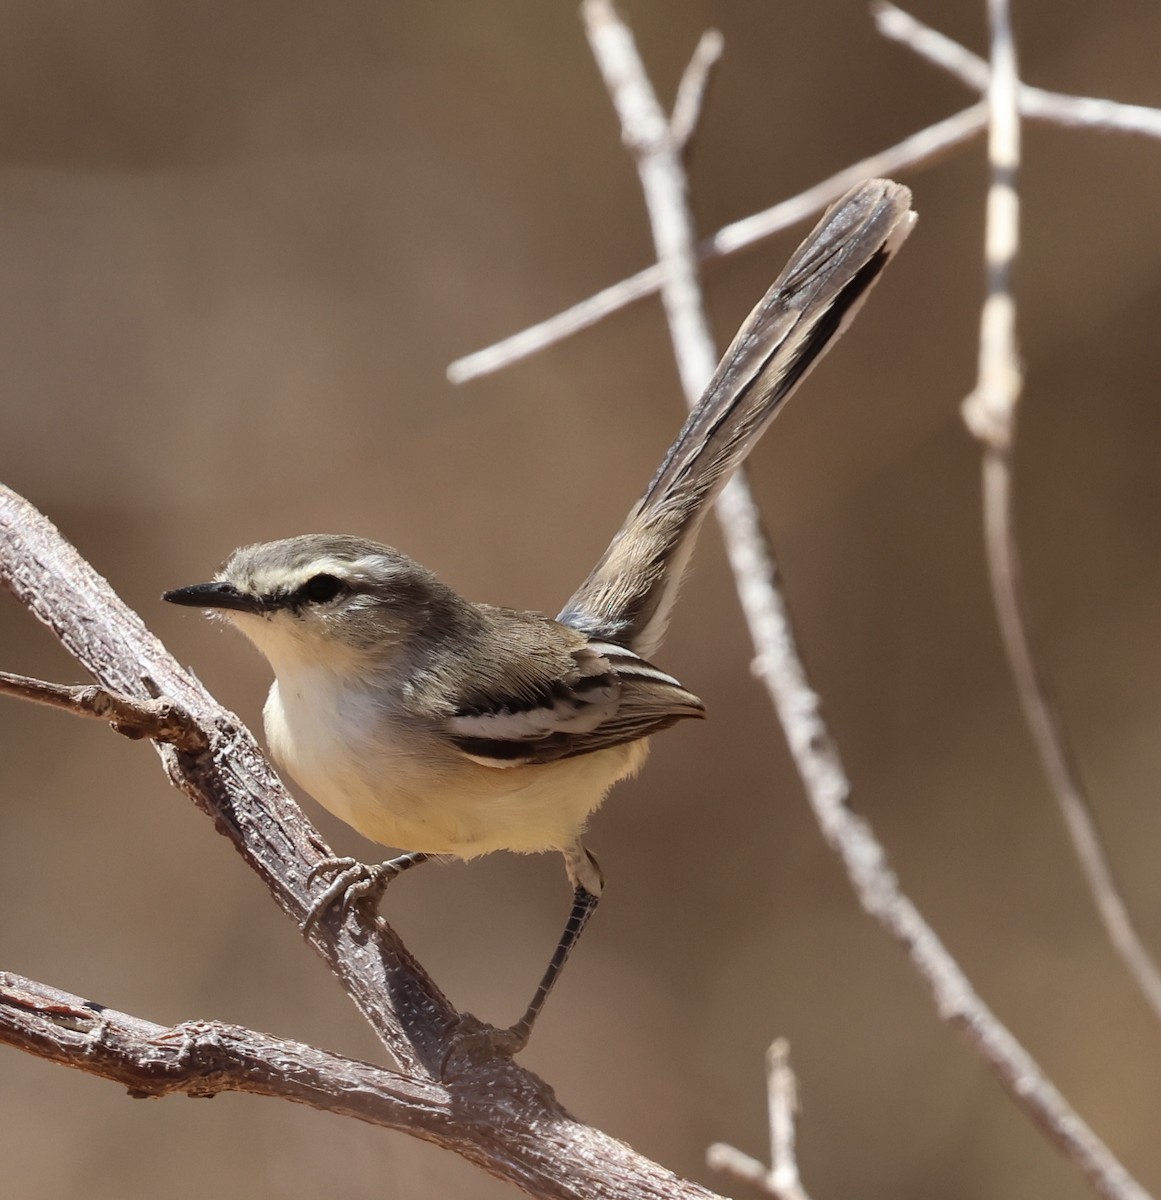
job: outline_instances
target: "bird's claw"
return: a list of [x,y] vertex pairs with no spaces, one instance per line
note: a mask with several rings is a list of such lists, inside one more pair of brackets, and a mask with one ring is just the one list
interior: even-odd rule
[[392,863],[367,864],[350,857],[333,857],[321,860],[312,867],[307,876],[308,888],[320,876],[334,872],[334,877],[312,904],[301,926],[304,935],[308,935],[326,911],[337,904],[340,914],[344,915],[357,903],[364,901],[377,905],[388,885],[400,872]]

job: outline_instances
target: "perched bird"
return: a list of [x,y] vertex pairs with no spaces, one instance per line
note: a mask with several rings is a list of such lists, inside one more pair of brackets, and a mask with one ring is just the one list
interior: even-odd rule
[[468,602],[399,550],[353,536],[309,535],[241,548],[233,553],[213,581],[165,593],[167,601],[217,611],[233,622],[266,656],[276,676],[263,715],[274,758],[322,805],[374,841],[409,852],[375,867],[345,859],[327,860],[335,875],[316,900],[308,923],[335,902],[374,897],[402,870],[437,854],[469,858],[496,850],[561,852],[574,890],[574,906],[559,945],[523,1017],[506,1032],[509,1049],[520,1048],[603,889],[601,870],[582,842],[586,821],[614,783],[641,768],[650,734],[705,711],[699,698],[650,660],[661,645],[679,583],[707,508],[790,394],[844,328],[913,224],[909,190],[888,180],[859,184],[829,210],[743,325],[649,486],[600,560],[557,617]]

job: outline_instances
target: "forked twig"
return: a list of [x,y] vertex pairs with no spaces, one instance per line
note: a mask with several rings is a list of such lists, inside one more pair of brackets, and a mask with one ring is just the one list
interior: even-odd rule
[[669,122],[670,135],[680,150],[687,150],[700,119],[714,71],[724,49],[724,38],[720,31],[711,29],[704,32],[680,80]]
[[[697,256],[702,262],[725,257],[821,212],[853,185],[868,177],[889,175],[932,162],[978,136],[987,127],[988,107],[983,101],[923,129],[892,146],[863,159],[789,199],[726,226],[697,245]],[[656,263],[549,318],[451,363],[446,371],[450,382],[461,383],[502,369],[591,326],[621,308],[661,290],[662,270]],[[1067,126],[1161,137],[1161,110],[1096,98],[1072,96],[1021,84],[1018,99],[1023,116]],[[989,68],[984,60],[889,3],[872,5],[878,28],[884,36],[902,42],[980,91],[986,91]],[[681,143],[689,141],[681,88],[671,124],[682,132]],[[692,61],[686,75],[697,77]]]
[[762,1163],[732,1146],[724,1143],[715,1143],[707,1149],[707,1165],[757,1187],[778,1200],[810,1200],[800,1178],[795,1148],[795,1121],[798,1110],[797,1081],[789,1062],[789,1043],[784,1039],[778,1039],[767,1050],[767,1093],[770,1133],[770,1167],[766,1168]]
[[[1029,85],[1017,79],[1017,102],[1021,116],[1067,126],[1161,138],[1161,110],[1099,98],[1068,95]],[[879,0],[871,5],[877,28],[882,35],[899,42],[957,77],[968,86],[982,92],[988,90],[990,71],[987,61],[885,0]]]

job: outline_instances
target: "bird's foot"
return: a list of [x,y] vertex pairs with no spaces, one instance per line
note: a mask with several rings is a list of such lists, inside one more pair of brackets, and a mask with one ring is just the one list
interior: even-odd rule
[[479,1070],[493,1068],[497,1059],[511,1059],[527,1045],[530,1030],[524,1027],[522,1022],[507,1028],[499,1028],[481,1021],[469,1012],[459,1014],[458,1027],[450,1039],[441,1066],[440,1077],[445,1083]]
[[387,887],[400,873],[430,857],[425,854],[406,854],[397,858],[376,864],[367,864],[350,857],[331,857],[320,860],[309,872],[306,881],[309,888],[320,876],[334,875],[321,894],[313,901],[301,927],[304,935],[308,935],[320,918],[333,906],[337,906],[339,913],[344,916],[354,904],[365,902],[376,909]]

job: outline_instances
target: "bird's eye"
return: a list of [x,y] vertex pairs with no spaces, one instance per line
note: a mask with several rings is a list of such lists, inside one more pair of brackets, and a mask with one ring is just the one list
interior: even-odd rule
[[346,585],[339,579],[333,575],[325,573],[320,573],[310,578],[301,588],[301,593],[306,600],[313,603],[324,603],[333,599],[344,590]]

